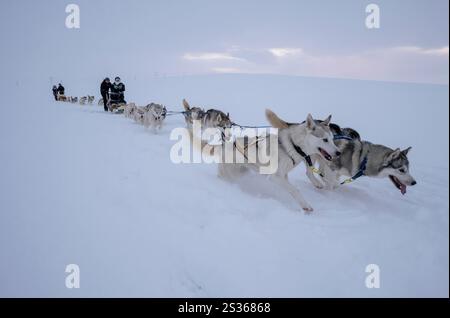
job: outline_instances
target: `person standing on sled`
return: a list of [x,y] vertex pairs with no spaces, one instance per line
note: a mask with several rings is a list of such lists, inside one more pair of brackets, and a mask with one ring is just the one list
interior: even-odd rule
[[65,89],[60,82],[58,85],[57,92],[60,96],[63,95],[64,95],[65,91]]
[[109,78],[105,78],[102,82],[100,88],[100,92],[103,99],[104,109],[106,111],[108,111],[107,103],[109,98],[108,95],[112,85]]
[[58,90],[56,85],[53,85],[52,91],[53,93],[53,95],[56,101],[58,100]]
[[116,77],[114,82],[111,87],[111,91],[110,95],[111,103],[120,104],[126,104],[126,100],[125,102],[124,97],[125,86],[121,81],[120,77]]

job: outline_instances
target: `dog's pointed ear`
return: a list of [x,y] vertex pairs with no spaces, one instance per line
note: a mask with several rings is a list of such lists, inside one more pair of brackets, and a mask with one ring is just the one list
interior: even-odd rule
[[221,122],[222,120],[222,115],[220,114],[218,114],[217,119],[218,122]]
[[332,115],[330,114],[323,122],[323,124],[327,126],[329,125],[331,121]]
[[409,147],[405,149],[402,151],[402,155],[403,153],[406,157],[410,151],[412,148],[413,147]]
[[313,129],[315,126],[316,125],[314,120],[311,114],[308,114],[306,121],[307,128],[309,129]]
[[401,152],[400,148],[397,148],[387,155],[385,159],[385,163],[388,164],[393,160],[399,156]]
[[190,106],[188,102],[187,103],[186,99],[183,99],[183,106],[186,111],[189,111],[190,110]]
[[229,120],[230,117],[229,112],[227,112],[227,115],[226,115]]

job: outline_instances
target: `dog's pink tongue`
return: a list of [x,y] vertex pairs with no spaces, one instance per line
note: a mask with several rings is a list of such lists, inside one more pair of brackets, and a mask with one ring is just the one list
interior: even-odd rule
[[400,192],[401,190],[402,195],[405,195],[407,191],[406,187],[407,186],[402,184],[400,187]]

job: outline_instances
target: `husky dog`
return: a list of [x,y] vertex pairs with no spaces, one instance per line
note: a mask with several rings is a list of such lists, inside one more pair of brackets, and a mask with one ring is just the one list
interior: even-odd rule
[[130,103],[126,105],[124,112],[125,117],[130,118],[132,118],[137,106],[136,107],[135,103]]
[[88,96],[90,95],[87,96],[88,102],[91,106],[92,105],[95,99],[95,97],[93,96]]
[[[373,144],[367,141],[362,141],[358,132],[351,128],[340,128],[338,125],[330,123],[330,127],[334,136],[334,142],[342,155],[330,161],[326,161],[322,158],[317,156],[312,157],[313,162],[318,161],[324,181],[328,188],[335,189],[341,184],[340,179],[341,176],[349,177],[349,181],[363,175],[365,176],[381,178],[388,177],[397,189],[404,195],[406,191],[407,186],[413,186],[417,184],[416,180],[412,176],[409,171],[409,161],[407,156],[412,147],[409,147],[403,151],[398,148],[394,150],[386,146]],[[269,121],[271,125],[277,128],[285,128],[292,125],[278,118],[272,117]],[[314,181],[313,184],[320,188]]]
[[81,105],[85,105],[88,98],[87,96],[84,96],[80,98],[79,103]]
[[200,120],[204,117],[205,113],[204,109],[203,109],[199,107],[191,107],[188,102],[184,99],[183,100],[183,106],[185,110],[184,115],[186,124],[189,129],[192,129],[193,121],[196,120]]
[[[309,114],[306,120],[303,124],[294,124],[279,130],[278,139],[278,152],[269,151],[273,155],[277,152],[277,157],[272,159],[277,160],[277,168],[275,173],[269,175],[270,180],[277,184],[290,193],[303,210],[307,212],[313,211],[313,209],[303,197],[299,190],[290,183],[288,179],[289,172],[303,162],[307,162],[308,155],[315,155],[322,156],[324,160],[330,161],[339,156],[340,152],[332,141],[333,136],[329,126],[331,115],[323,121],[319,122],[314,120]],[[218,163],[218,176],[224,179],[231,180],[238,178],[250,169],[257,170],[264,165],[257,160],[255,163]],[[233,147],[237,150],[242,153],[237,144],[246,144],[241,138],[237,138],[233,143]],[[260,151],[258,141],[250,143],[253,150]],[[276,116],[272,111],[266,110],[266,117]],[[200,138],[191,132],[193,138]],[[213,147],[224,147],[223,144]],[[250,151],[250,147],[247,147],[246,151]],[[194,142],[197,146],[200,142]],[[309,170],[309,164],[306,169]]]
[[70,102],[73,103],[77,103],[78,101],[78,97],[71,97],[71,98]]
[[213,109],[208,109],[204,114],[201,120],[202,126],[202,128],[220,128],[224,129],[227,128],[231,128],[233,124],[231,120],[230,121],[229,113],[226,114],[219,110]]
[[142,107],[138,107],[138,106],[134,109],[133,116],[133,117],[136,123],[143,124],[144,124],[144,116],[146,112],[146,110]]
[[103,98],[100,98],[98,102],[98,106],[103,106],[104,105],[103,102],[104,101]]
[[163,107],[165,106],[159,104],[151,103],[145,107],[147,110],[144,115],[143,123],[146,128],[152,127],[154,131],[155,132],[156,132],[161,129],[162,125],[167,113],[166,107]]
[[200,120],[202,125],[202,129],[211,128],[219,128],[223,129],[227,128],[231,128],[233,124],[230,118],[229,113],[227,114],[219,110],[214,109],[210,109],[205,112],[204,110],[198,107],[193,107],[191,108],[186,100],[183,100],[183,105],[186,111],[190,113],[190,114],[186,120],[188,127],[191,125],[193,120]]

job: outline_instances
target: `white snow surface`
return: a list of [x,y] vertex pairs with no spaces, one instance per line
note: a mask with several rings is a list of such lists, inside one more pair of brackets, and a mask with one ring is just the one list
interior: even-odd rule
[[[48,79],[24,80],[2,84],[4,95],[0,125],[1,173],[0,184],[0,296],[69,297],[449,297],[449,129],[448,86],[325,79],[264,75],[211,75],[144,79],[122,76],[127,88],[126,99],[142,105],[152,102],[164,103],[171,110],[182,110],[181,101],[184,97],[193,105],[218,108],[230,113],[235,123],[265,126],[264,109],[269,107],[287,121],[303,121],[309,112],[318,119],[331,113],[335,123],[358,130],[364,139],[395,148],[413,146],[410,154],[411,172],[419,183],[403,197],[388,179],[363,178],[334,192],[315,189],[307,179],[302,165],[292,172],[290,179],[315,209],[310,215],[299,212],[293,198],[260,175],[250,175],[236,185],[217,179],[215,164],[172,164],[168,154],[174,142],[168,139],[171,129],[185,126],[182,116],[170,116],[160,134],[155,135],[121,115],[105,114],[101,107],[53,102]],[[64,83],[68,95],[98,94],[99,78],[67,78]],[[80,289],[67,289],[65,283],[67,263],[80,266]],[[380,269],[380,289],[368,289],[365,284],[367,264],[377,264]]]

